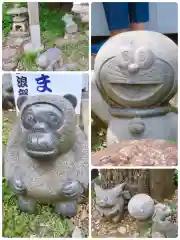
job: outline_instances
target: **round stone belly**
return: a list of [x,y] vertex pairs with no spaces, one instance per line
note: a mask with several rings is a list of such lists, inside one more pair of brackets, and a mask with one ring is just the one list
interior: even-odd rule
[[[60,195],[63,184],[70,180],[77,180],[75,167],[74,162],[74,157],[73,153],[65,155],[54,161],[55,162],[49,163],[45,162],[44,164],[36,162],[31,159],[26,159],[21,168],[20,174],[23,182],[26,188],[27,196],[44,202],[60,200]],[[21,159],[23,160],[23,156]],[[67,163],[68,160],[68,165]]]

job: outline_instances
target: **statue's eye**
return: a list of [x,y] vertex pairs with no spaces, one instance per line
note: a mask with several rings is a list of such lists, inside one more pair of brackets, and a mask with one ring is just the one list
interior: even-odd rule
[[55,129],[59,128],[62,124],[63,120],[62,116],[55,116],[57,115],[50,113],[52,114],[48,114],[47,118],[47,122],[50,127],[54,129]]
[[149,50],[143,47],[142,47],[138,49],[137,50],[135,54],[135,62],[142,68],[150,68],[152,65],[154,60],[154,56],[152,52],[152,51]]
[[133,61],[133,51],[130,49],[125,47],[120,49],[120,54],[117,55],[118,66],[119,65],[121,67],[127,67],[129,63],[132,63]]
[[58,123],[58,118],[55,116],[51,115],[49,121],[50,121],[55,124]]

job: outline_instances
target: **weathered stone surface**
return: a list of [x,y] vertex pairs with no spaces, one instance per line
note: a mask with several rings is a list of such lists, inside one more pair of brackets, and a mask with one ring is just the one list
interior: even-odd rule
[[169,215],[170,217],[171,212],[172,212],[169,206],[165,204],[159,203],[155,205],[155,210],[153,218],[153,221],[164,221]]
[[154,200],[148,195],[143,193],[135,195],[131,198],[128,204],[128,211],[131,216],[138,220],[146,220],[152,217],[154,213]]
[[72,238],[82,238],[81,230],[76,226],[72,234]]
[[177,238],[178,234],[178,226],[175,224],[168,221],[155,221],[152,226],[152,233],[156,233],[158,232],[162,234],[167,238]]
[[[107,144],[108,146],[115,142],[119,142],[123,140],[140,139],[154,139],[177,140],[177,114],[172,113],[172,108],[168,107],[170,101],[177,92],[178,66],[177,45],[167,37],[160,33],[148,31],[130,31],[118,35],[106,41],[100,49],[95,59],[95,80],[101,95],[108,104],[109,111],[112,117],[110,120],[107,135]],[[139,125],[134,124],[133,128],[129,128],[127,123],[133,119],[140,118],[144,123],[144,129],[139,130]]]
[[[134,117],[133,119],[133,115],[135,116],[135,115],[132,110],[132,118],[124,116],[120,117],[111,117],[108,128],[107,133],[107,146],[109,146],[114,143],[117,143],[123,140],[127,140],[136,139],[138,140],[143,139],[160,139],[177,141],[178,137],[177,126],[178,126],[178,122],[177,113],[171,112],[168,113],[163,115],[153,116],[139,117]],[[122,126],[124,127],[119,127]]]
[[10,38],[6,39],[6,40],[5,44],[9,46],[14,46],[12,47],[16,46],[19,47],[23,44],[25,40],[22,38]]
[[165,236],[159,232],[153,232],[151,235],[152,238],[165,238]]
[[92,154],[92,165],[95,166],[176,166],[178,159],[178,152],[176,143],[171,143],[167,141],[163,140],[131,140],[127,141],[120,141],[122,143],[114,144],[106,149],[96,152]]
[[15,31],[11,31],[9,34],[9,36],[14,37],[12,38],[17,38],[15,37],[20,38],[21,37],[22,38],[26,38],[30,36],[30,34],[27,30],[27,32]]
[[43,51],[44,47],[42,44],[39,48],[38,48],[31,43],[33,42],[29,42],[25,44],[24,47],[24,52],[27,53],[37,53]]
[[104,100],[98,89],[95,81],[95,77],[94,72],[92,72],[91,85],[91,109],[95,115],[99,117],[101,120],[107,124],[111,117],[108,111],[108,105]]
[[77,67],[77,64],[64,64],[60,69],[59,67],[58,71],[75,71]]
[[28,9],[24,7],[15,7],[13,8],[8,10],[7,13],[9,15],[17,15],[26,14],[28,11]]
[[152,217],[154,213],[154,201],[149,195],[145,194],[138,194],[134,196],[133,196],[130,200],[128,204],[128,211],[131,216],[138,220],[146,220]]
[[69,14],[65,14],[62,19],[65,23],[65,29],[68,34],[76,33],[78,29],[78,28],[77,24],[73,21],[73,15]]
[[94,187],[96,195],[96,209],[99,213],[101,217],[114,223],[115,223],[119,222],[122,218],[124,214],[125,201],[123,196],[124,186],[125,188],[125,183],[120,184],[111,189],[104,189],[99,186],[95,181],[94,183]]
[[4,47],[2,52],[3,60],[4,61],[9,61],[9,60],[14,58],[16,55],[18,50],[15,48],[11,48],[7,46],[8,47]]
[[3,63],[3,67],[2,67],[4,71],[11,71],[15,70],[18,64],[17,62],[9,62],[7,63]]
[[61,50],[57,48],[51,48],[49,49],[43,53],[38,56],[36,60],[36,64],[41,68],[47,70],[54,70],[61,67],[62,65],[62,57]]
[[[39,201],[42,203],[55,203],[55,209],[57,213],[66,216],[70,216],[75,215],[77,208],[77,201],[84,191],[88,186],[89,179],[88,150],[88,146],[87,139],[84,133],[76,124],[76,119],[75,112],[76,102],[74,97],[69,95],[60,96],[48,95],[41,95],[30,97],[22,97],[18,99],[18,107],[20,111],[19,117],[17,123],[13,129],[7,145],[4,157],[5,167],[5,176],[10,183],[14,191],[20,199],[19,206],[23,211],[34,212],[34,202]],[[39,119],[38,122],[34,121],[38,115],[29,115],[26,106],[30,109],[35,107],[40,116],[45,116],[48,111],[49,115],[44,118]],[[22,119],[22,115],[27,116]],[[46,131],[48,123],[48,131]],[[24,120],[29,118],[29,121]],[[43,111],[44,115],[40,112]]]

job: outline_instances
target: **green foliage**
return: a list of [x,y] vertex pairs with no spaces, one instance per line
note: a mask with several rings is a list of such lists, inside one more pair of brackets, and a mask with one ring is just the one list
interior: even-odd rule
[[8,141],[9,134],[10,130],[8,120],[6,117],[4,120],[3,127],[2,131],[3,130],[2,142],[5,147]]
[[69,219],[63,219],[53,212],[53,208],[49,206],[43,206],[37,205],[37,213],[33,214],[21,213],[18,208],[18,205],[16,197],[11,191],[10,187],[4,178],[2,183],[3,187],[3,237],[26,237],[28,238],[32,236],[39,237],[71,237],[72,228],[70,229]]
[[9,31],[10,33],[10,31],[12,27],[12,17],[8,15],[7,14],[8,5],[7,4],[3,4],[2,10],[3,16],[2,20],[3,18],[2,24],[3,34],[4,38],[6,36]]
[[172,203],[168,204],[168,205],[170,208],[172,212],[172,213],[176,212],[177,209],[176,204]]
[[178,169],[176,169],[174,175],[174,181],[177,186],[178,184]]
[[35,70],[33,71],[37,70],[37,67],[35,62],[37,55],[37,53],[24,53],[17,59],[18,63],[20,60],[20,64],[25,70],[29,71],[28,70],[30,71]]
[[48,7],[47,3],[40,3],[39,7],[40,15],[40,22],[41,32],[46,32],[47,30],[48,34],[46,36],[48,37],[47,41],[50,40],[54,39],[59,36],[63,36],[64,34],[64,21],[63,23],[62,18],[66,12],[59,9],[57,10],[49,10]]

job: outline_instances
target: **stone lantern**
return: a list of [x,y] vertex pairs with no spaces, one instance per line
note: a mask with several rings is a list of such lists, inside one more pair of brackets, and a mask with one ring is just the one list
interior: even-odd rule
[[27,17],[28,9],[24,7],[22,7],[18,4],[15,4],[13,8],[8,10],[7,13],[7,14],[12,16],[13,20],[12,31],[10,33],[11,36],[16,37],[27,37],[29,36],[28,25],[28,19]]
[[109,39],[102,47],[97,54],[95,61],[95,83],[102,97],[108,105],[109,109],[110,117],[107,134],[107,145],[123,140],[138,139],[154,139],[177,140],[177,114],[172,112],[172,108],[169,103],[170,99],[177,93],[178,65],[178,49],[176,44],[167,37],[160,33],[148,31],[133,31],[122,33]]

